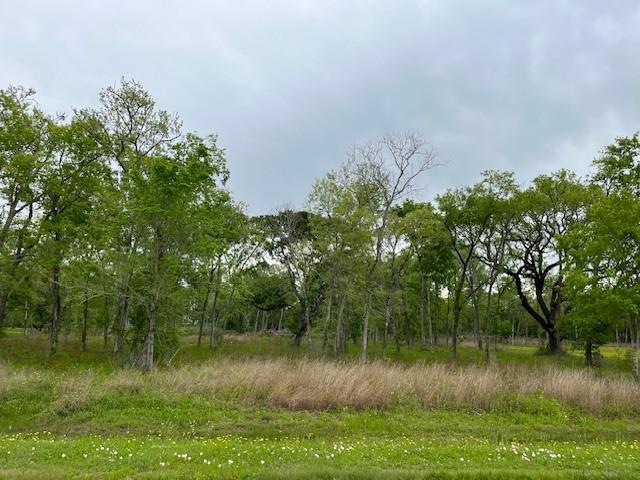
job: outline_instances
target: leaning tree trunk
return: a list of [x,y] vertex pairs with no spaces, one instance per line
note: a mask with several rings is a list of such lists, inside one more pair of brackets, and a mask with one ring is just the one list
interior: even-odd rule
[[547,352],[555,355],[561,353],[559,334],[557,330],[557,322],[561,306],[561,297],[559,288],[560,282],[557,279],[552,293],[551,304],[549,308],[544,300],[543,291],[544,283],[539,280],[535,282],[535,288],[536,300],[542,311],[542,315],[532,307],[526,293],[523,288],[520,276],[521,272],[505,272],[514,280],[518,297],[522,306],[526,311],[541,327],[547,333]]

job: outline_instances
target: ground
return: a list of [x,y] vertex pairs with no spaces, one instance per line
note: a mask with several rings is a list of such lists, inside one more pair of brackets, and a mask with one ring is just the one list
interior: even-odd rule
[[[171,375],[187,372],[181,366],[207,362],[213,370],[221,359],[252,358],[256,361],[283,356],[294,359],[305,355],[280,338],[237,338],[215,354],[186,342],[171,366],[160,373],[162,380],[133,380],[134,374],[120,369],[101,348],[99,337],[92,339],[89,352],[81,353],[76,338],[70,338],[56,359],[46,360],[43,335],[24,337],[20,331],[8,330],[0,342],[3,367],[0,388],[0,478],[312,478],[341,479],[380,478],[553,479],[640,478],[640,417],[637,406],[596,412],[541,394],[529,394],[477,409],[473,401],[446,408],[427,408],[413,397],[402,397],[383,408],[335,406],[318,410],[282,408],[244,390],[217,388],[184,392],[171,386]],[[566,370],[583,369],[579,351],[557,359],[536,354],[535,346],[500,346],[497,352],[498,363],[527,368],[558,363]],[[593,374],[597,377],[625,377],[627,349],[611,346],[604,349],[602,367]],[[389,362],[446,362],[447,356],[445,347],[427,352],[405,348]],[[482,353],[467,345],[461,351],[462,363],[482,362]]]

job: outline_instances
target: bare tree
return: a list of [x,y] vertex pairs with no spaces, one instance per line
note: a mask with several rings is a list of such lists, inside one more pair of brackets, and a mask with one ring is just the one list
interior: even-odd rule
[[436,154],[426,143],[422,136],[412,131],[401,133],[388,134],[378,141],[354,147],[347,160],[346,169],[349,174],[356,198],[369,214],[373,227],[372,247],[367,259],[365,271],[364,287],[361,361],[366,363],[367,357],[371,299],[374,280],[384,252],[384,240],[389,221],[389,215],[392,207],[415,192],[418,188],[416,182],[418,177],[436,164]]

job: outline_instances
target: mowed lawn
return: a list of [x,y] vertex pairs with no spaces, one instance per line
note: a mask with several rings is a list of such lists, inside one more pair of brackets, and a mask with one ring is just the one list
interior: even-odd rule
[[[81,353],[76,339],[70,339],[57,358],[49,362],[42,351],[42,336],[25,338],[15,330],[0,339],[2,363],[0,386],[0,478],[466,478],[471,479],[640,478],[640,406],[620,403],[639,394],[625,379],[626,349],[611,346],[603,350],[603,367],[582,377],[579,352],[557,359],[536,355],[534,346],[498,346],[498,367],[482,367],[482,354],[467,346],[461,353],[463,366],[440,368],[447,360],[445,348],[429,352],[405,349],[393,359],[359,370],[347,358],[330,360],[326,365],[317,360],[302,360],[306,352],[294,349],[282,338],[234,339],[216,354],[185,344],[170,366],[146,376],[124,369],[101,351],[99,338],[92,339],[89,352]],[[570,373],[570,378],[592,382],[595,400],[581,401],[588,389],[573,393],[553,389],[554,376],[540,373],[556,361],[563,366],[552,375]],[[541,391],[522,391],[515,383],[522,381],[518,374],[496,388],[478,385],[519,368],[529,375],[541,375]],[[431,384],[433,389],[456,388],[456,394],[436,396],[409,388],[396,375],[442,375]],[[295,369],[305,375],[351,375],[349,382],[309,380],[297,382],[283,371],[281,382],[275,369]],[[322,403],[293,403],[286,400],[303,394],[323,398]],[[367,405],[368,391],[358,397],[364,385],[376,390],[377,406]],[[258,369],[264,366],[264,375],[248,376],[243,369]],[[484,372],[498,369],[497,377]],[[614,409],[605,403],[618,402]],[[609,398],[608,385],[615,391]],[[461,386],[475,385],[470,391]],[[373,381],[384,376],[379,385]]]

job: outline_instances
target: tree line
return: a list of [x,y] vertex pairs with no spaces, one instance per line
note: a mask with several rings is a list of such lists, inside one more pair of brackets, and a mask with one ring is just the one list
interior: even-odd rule
[[512,172],[486,171],[475,185],[451,189],[431,202],[418,201],[420,177],[439,163],[436,153],[414,132],[392,134],[352,149],[341,166],[316,181],[302,210],[284,208],[272,214],[250,217],[225,187],[229,173],[217,137],[183,132],[179,118],[161,109],[138,82],[123,79],[120,84],[100,91],[98,108],[76,109],[70,116],[46,114],[38,107],[33,90],[11,86],[0,93],[0,324],[47,331],[49,354],[55,355],[61,335],[78,334],[86,350],[89,335],[102,334],[105,349],[146,371],[175,354],[181,333],[193,334],[198,345],[218,348],[227,332],[277,331],[324,357],[358,346],[362,362],[372,354],[384,355],[388,348],[448,346],[455,361],[460,341],[474,342],[491,363],[498,341],[537,339],[548,353],[560,354],[565,344],[579,345],[589,366],[598,361],[598,346],[611,341],[631,344],[634,377],[638,378],[637,348],[640,337],[640,137],[618,138],[593,161],[593,173],[584,179],[566,170],[538,176],[525,186],[518,185]]

